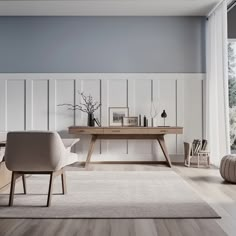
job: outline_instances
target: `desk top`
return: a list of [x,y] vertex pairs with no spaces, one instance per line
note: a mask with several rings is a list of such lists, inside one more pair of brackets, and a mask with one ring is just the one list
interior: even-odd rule
[[162,127],[97,127],[77,126],[72,126],[70,127],[69,128],[69,133],[72,134],[142,134],[148,135],[155,134],[182,134],[183,132],[183,127],[166,127],[168,126]]

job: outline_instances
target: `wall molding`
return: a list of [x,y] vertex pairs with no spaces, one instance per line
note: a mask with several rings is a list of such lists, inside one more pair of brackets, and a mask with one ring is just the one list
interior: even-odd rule
[[[63,107],[56,106],[62,103],[80,103],[80,97],[76,91],[83,91],[94,96],[94,98],[102,103],[101,109],[97,111],[95,115],[100,119],[103,126],[108,125],[108,107],[113,106],[129,106],[130,110],[130,115],[144,115],[149,116],[150,112],[149,108],[152,100],[156,103],[160,111],[165,108],[168,114],[167,125],[176,125],[184,127],[184,135],[171,135],[166,137],[167,146],[171,155],[183,155],[183,141],[190,141],[196,138],[202,138],[204,134],[204,112],[203,103],[205,80],[205,74],[175,73],[71,73],[40,73],[18,73],[8,74],[2,73],[0,76],[0,131],[23,130],[56,130],[64,137],[68,137],[67,127],[73,125],[86,125],[86,115],[78,111],[72,112]],[[98,161],[105,160],[112,161],[152,160],[152,161],[164,159],[161,152],[154,141],[138,141],[130,140],[106,141],[104,140],[97,143],[93,160]],[[76,151],[79,155],[81,160],[85,159],[88,147],[89,137],[83,137],[77,146]],[[162,119],[158,116],[157,121],[158,125],[162,125]]]
[[198,80],[205,80],[206,74],[204,73],[0,73],[0,80],[3,79],[19,79],[32,80],[37,79],[37,80],[41,79],[45,80],[46,79],[50,80],[57,79],[55,80],[62,79],[75,79],[79,78],[84,79],[107,79],[111,80],[116,79],[169,79],[184,80],[186,79],[191,80],[189,79]]

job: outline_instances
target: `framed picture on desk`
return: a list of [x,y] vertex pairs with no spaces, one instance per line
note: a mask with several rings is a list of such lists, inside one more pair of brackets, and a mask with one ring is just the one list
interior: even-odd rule
[[127,107],[109,107],[109,126],[122,126],[123,119],[124,117],[128,117],[129,115],[129,108]]
[[122,125],[125,127],[137,127],[138,125],[138,117],[123,117],[123,121]]

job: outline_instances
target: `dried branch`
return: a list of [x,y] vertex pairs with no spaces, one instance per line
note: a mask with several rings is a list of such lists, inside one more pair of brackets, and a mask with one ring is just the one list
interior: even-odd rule
[[101,108],[101,103],[99,103],[96,101],[94,101],[93,97],[90,95],[87,96],[83,93],[85,92],[78,92],[78,95],[79,93],[82,99],[82,103],[81,101],[79,105],[68,104],[70,103],[59,104],[58,106],[67,106],[68,108],[68,110],[79,110],[83,112],[90,113],[94,113],[100,106]]

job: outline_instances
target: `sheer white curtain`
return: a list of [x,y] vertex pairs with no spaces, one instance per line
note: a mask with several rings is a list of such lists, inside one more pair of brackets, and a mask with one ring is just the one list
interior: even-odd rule
[[227,2],[223,1],[212,14],[208,17],[207,24],[207,43],[206,47],[207,65],[206,94],[206,137],[209,142],[209,148],[211,152],[211,162],[218,166],[222,157],[230,152],[229,132],[228,105],[228,64],[227,41]]

